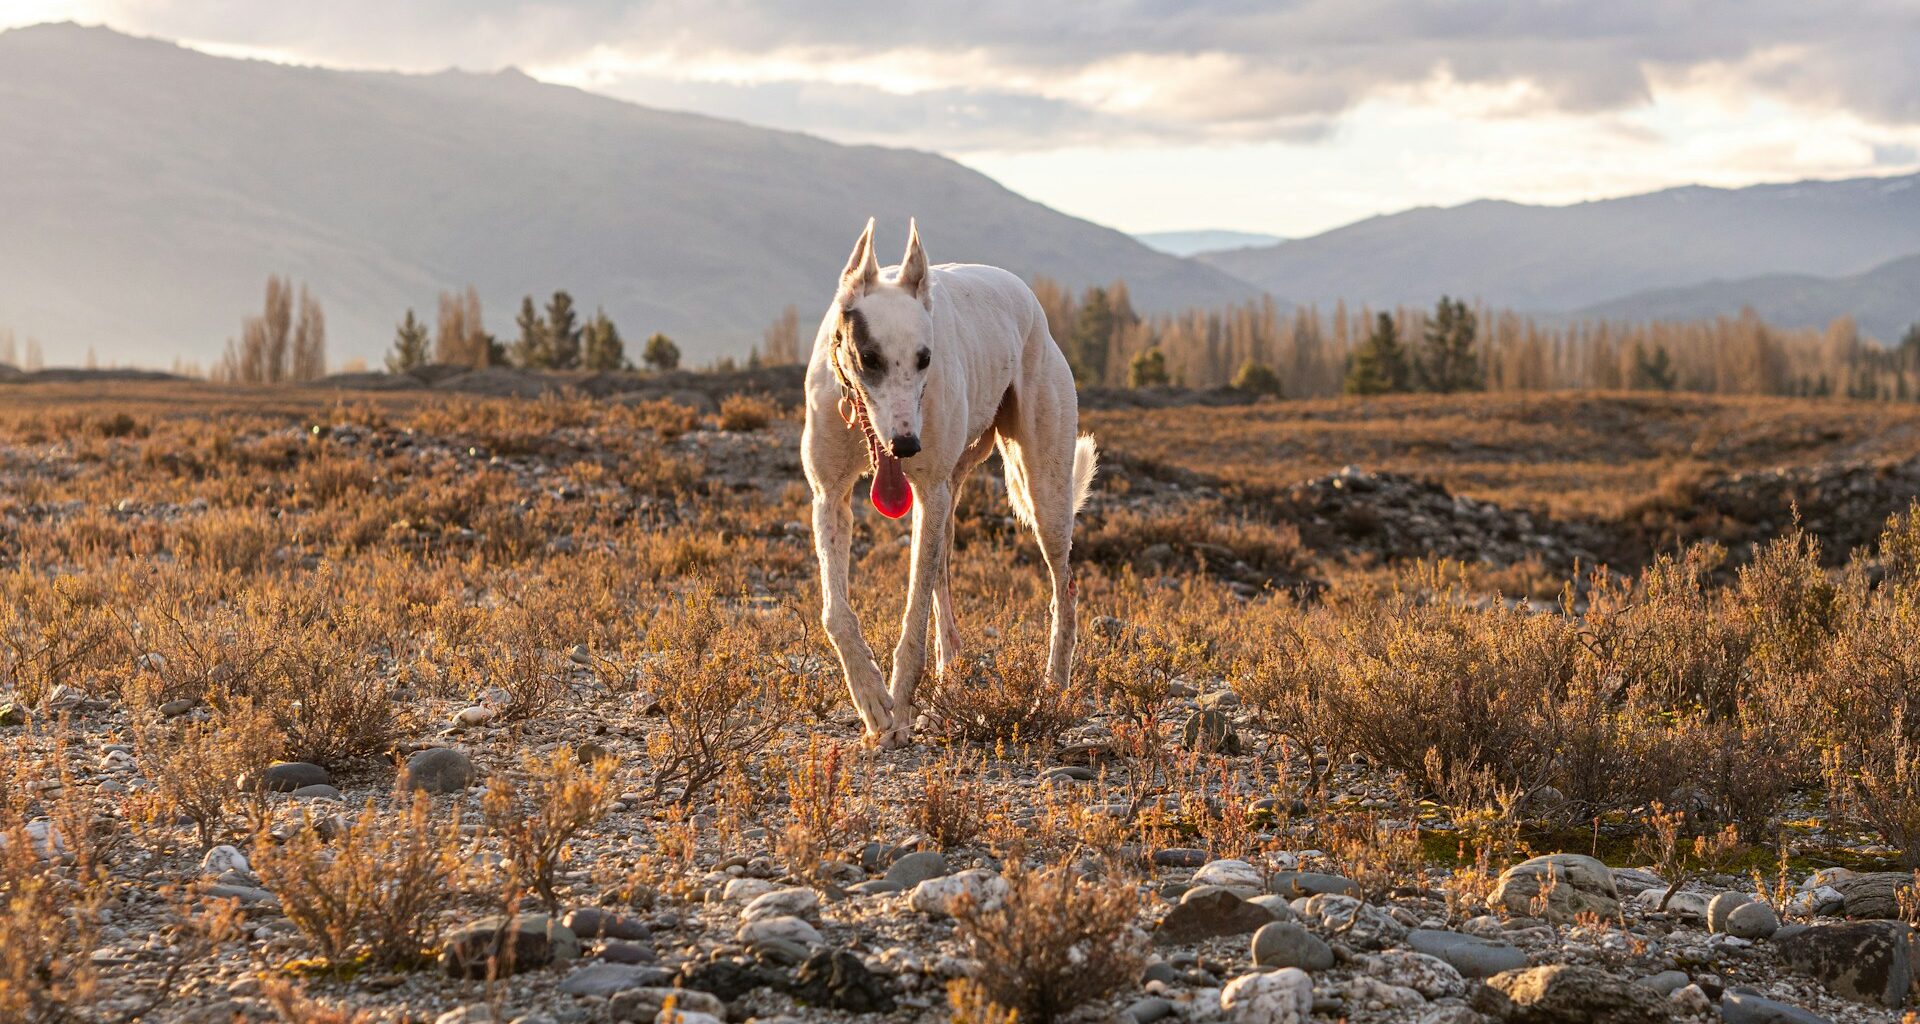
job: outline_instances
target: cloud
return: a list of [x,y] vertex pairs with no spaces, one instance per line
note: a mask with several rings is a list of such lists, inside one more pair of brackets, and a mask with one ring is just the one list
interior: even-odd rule
[[637,99],[851,138],[968,150],[1195,139],[1304,141],[1331,137],[1342,117],[1378,96],[1462,96],[1459,86],[1504,99],[1473,116],[1618,113],[1647,107],[1665,82],[1709,82],[1732,98],[1753,94],[1804,107],[1825,107],[1884,125],[1920,125],[1920,6],[1905,0],[1294,0],[1097,0],[1049,4],[1023,0],[976,0],[966,5],[828,0],[341,0],[81,0],[74,8],[135,31],[350,66],[415,69],[520,65],[539,75]]

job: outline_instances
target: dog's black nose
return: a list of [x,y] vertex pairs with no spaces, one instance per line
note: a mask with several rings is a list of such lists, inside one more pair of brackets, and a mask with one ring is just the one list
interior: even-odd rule
[[917,436],[909,434],[894,437],[890,442],[889,447],[892,455],[896,458],[904,459],[916,455],[921,449],[921,444]]

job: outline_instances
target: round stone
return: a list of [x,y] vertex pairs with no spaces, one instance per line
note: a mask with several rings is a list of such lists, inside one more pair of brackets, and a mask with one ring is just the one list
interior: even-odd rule
[[463,753],[455,749],[436,747],[419,751],[408,759],[403,777],[405,788],[439,794],[459,792],[471,785],[474,777],[474,769],[471,760]]
[[1309,971],[1320,971],[1330,969],[1335,961],[1334,953],[1329,945],[1297,922],[1285,921],[1265,925],[1254,934],[1251,947],[1252,959],[1257,967],[1298,968]]

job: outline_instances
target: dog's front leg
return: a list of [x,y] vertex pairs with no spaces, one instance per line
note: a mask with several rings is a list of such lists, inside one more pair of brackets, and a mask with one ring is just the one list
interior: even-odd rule
[[885,684],[850,601],[848,585],[850,550],[853,529],[850,486],[837,494],[816,489],[812,506],[815,543],[821,574],[823,625],[840,661],[852,701],[864,724],[869,740],[879,740],[892,724],[891,703]]
[[945,480],[919,497],[914,520],[912,559],[907,599],[902,621],[902,632],[894,653],[891,684],[892,728],[880,738],[882,747],[902,746],[910,742],[914,715],[913,696],[924,667],[933,589],[945,572],[947,526],[952,510],[952,491]]

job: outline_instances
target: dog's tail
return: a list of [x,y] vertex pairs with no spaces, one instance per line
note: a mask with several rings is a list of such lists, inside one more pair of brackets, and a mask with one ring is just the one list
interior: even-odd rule
[[1073,481],[1073,508],[1076,515],[1083,509],[1088,499],[1097,468],[1098,450],[1094,436],[1082,433],[1077,440],[1074,451],[1072,475]]

